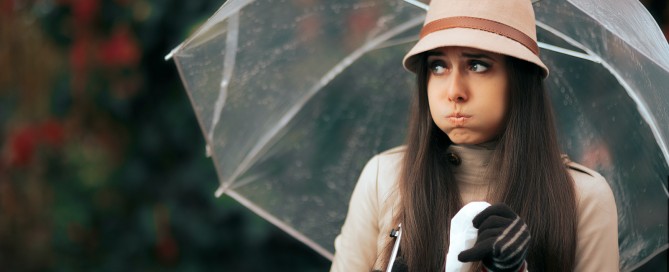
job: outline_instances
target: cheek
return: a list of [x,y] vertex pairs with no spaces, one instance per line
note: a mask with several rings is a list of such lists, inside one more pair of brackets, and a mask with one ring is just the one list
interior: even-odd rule
[[488,110],[491,119],[496,120],[500,120],[505,118],[506,111],[507,107],[504,97],[497,97],[493,100],[488,102],[486,107]]
[[488,118],[491,123],[490,125],[499,129],[503,128],[505,124],[506,120],[506,116],[508,111],[508,92],[505,85],[500,85],[505,87],[501,88],[495,92],[494,91],[495,95],[489,95],[486,104],[485,102],[488,114]]
[[437,113],[438,112],[440,104],[437,93],[433,90],[435,90],[434,82],[432,82],[428,81],[427,90],[427,97],[430,113],[433,117],[434,119],[435,113]]

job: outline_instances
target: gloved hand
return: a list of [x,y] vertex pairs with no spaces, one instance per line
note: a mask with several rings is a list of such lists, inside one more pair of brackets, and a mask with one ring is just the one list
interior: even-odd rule
[[477,241],[471,249],[465,250],[458,255],[458,259],[462,262],[469,262],[481,260],[487,270],[493,272],[515,272],[520,270],[525,263],[526,254],[529,246],[530,236],[529,229],[522,219],[506,205],[502,203],[498,203],[487,208],[477,215],[473,220],[473,226],[478,229],[478,234]]

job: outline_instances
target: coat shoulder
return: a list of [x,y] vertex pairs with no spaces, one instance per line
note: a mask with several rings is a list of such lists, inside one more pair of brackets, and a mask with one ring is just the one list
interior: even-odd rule
[[579,209],[584,208],[581,206],[592,205],[596,205],[599,209],[615,213],[616,208],[614,196],[611,188],[608,182],[600,173],[580,164],[570,161],[564,161],[569,173],[573,179],[576,191],[576,195],[578,200]]
[[379,195],[378,196],[382,203],[389,199],[394,199],[389,202],[395,203],[397,189],[400,173],[405,152],[405,146],[398,146],[382,152],[375,157],[377,160],[377,186]]
[[393,147],[393,148],[386,150],[380,153],[379,156],[384,157],[401,157],[404,153],[406,149],[406,146],[402,145],[402,146]]
[[573,162],[569,162],[569,163],[565,165],[568,167],[569,171],[572,175],[572,176],[576,175],[580,177],[583,176],[587,176],[581,178],[590,179],[595,179],[604,178],[599,173],[587,167],[577,163]]
[[573,180],[577,203],[577,215],[578,237],[577,241],[575,271],[618,271],[619,260],[618,245],[618,222],[617,211],[614,194],[609,184],[601,174],[587,167],[566,159],[565,165]]
[[578,163],[572,161],[565,155],[562,156],[564,165],[566,166],[569,173],[572,177],[578,188],[581,183],[590,183],[594,182],[597,183],[602,182],[606,183],[604,177],[599,173],[585,166]]
[[603,176],[599,173],[587,167],[577,163],[571,161],[566,164],[568,171],[572,178],[575,184],[576,190],[581,193],[591,191],[587,189],[596,189],[595,191],[606,189],[611,190],[607,182]]
[[378,170],[380,175],[387,174],[385,175],[392,174],[397,174],[401,165],[401,162],[404,156],[405,150],[405,146],[399,146],[387,150],[382,152],[375,156],[378,161]]
[[567,155],[563,154],[561,158],[563,162],[567,167],[572,175],[573,176],[573,171],[579,172],[583,174],[585,174],[593,178],[601,177],[601,175],[597,172],[587,167],[572,161],[570,159]]

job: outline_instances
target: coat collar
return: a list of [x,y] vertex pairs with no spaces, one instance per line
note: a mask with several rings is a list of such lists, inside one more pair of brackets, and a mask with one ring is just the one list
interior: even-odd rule
[[487,176],[488,166],[490,164],[494,150],[496,146],[496,142],[491,142],[478,145],[451,145],[446,152],[448,152],[447,157],[449,161],[456,179],[459,182],[473,184],[489,184],[490,179],[485,176]]

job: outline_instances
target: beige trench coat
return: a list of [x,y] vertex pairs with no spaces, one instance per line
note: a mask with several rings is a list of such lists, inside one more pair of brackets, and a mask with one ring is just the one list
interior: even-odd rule
[[[389,234],[392,228],[392,216],[397,200],[395,188],[403,150],[401,146],[373,157],[364,168],[352,195],[346,220],[339,235],[335,241],[335,254],[331,271],[344,272],[369,271],[380,266],[375,264],[378,256],[389,242]],[[578,230],[575,271],[619,271],[617,212],[613,194],[608,184],[600,174],[581,165],[568,161],[569,171],[575,182],[577,198]]]

